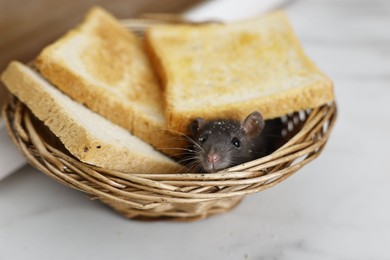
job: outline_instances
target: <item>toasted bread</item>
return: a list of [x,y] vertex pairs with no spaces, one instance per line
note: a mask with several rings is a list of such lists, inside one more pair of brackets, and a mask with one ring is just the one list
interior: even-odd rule
[[123,28],[118,20],[101,8],[95,7],[90,10],[81,24],[77,27],[52,44],[43,49],[36,59],[35,65],[40,73],[57,87],[72,98],[113,122],[129,130],[135,135],[159,149],[169,153],[175,150],[164,149],[178,146],[178,137],[167,130],[162,104],[163,99],[162,92],[145,51],[143,42],[132,33]]
[[126,130],[114,124],[66,96],[44,79],[36,72],[30,68],[18,62],[11,62],[2,75],[2,79],[9,91],[16,96],[29,107],[33,114],[46,124],[49,128],[61,141],[69,152],[81,161],[90,164],[114,170],[130,173],[134,172],[153,173],[168,173],[177,172],[182,167],[166,156],[155,150],[148,144],[136,137],[132,135]]
[[275,12],[254,19],[228,24],[182,25],[165,25],[153,27],[147,32],[146,39],[149,52],[163,82],[165,91],[166,115],[169,127],[181,131],[186,131],[187,126],[192,118],[201,117],[208,119],[219,118],[229,118],[240,120],[255,110],[260,110],[265,119],[275,118],[291,112],[319,106],[334,99],[332,81],[319,70],[315,65],[305,54],[286,17],[283,12]]

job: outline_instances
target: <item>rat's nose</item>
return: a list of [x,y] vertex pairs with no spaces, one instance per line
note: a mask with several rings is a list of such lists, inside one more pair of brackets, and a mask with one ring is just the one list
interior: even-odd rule
[[220,156],[218,154],[214,153],[209,153],[207,157],[208,161],[213,164],[219,161],[220,160]]

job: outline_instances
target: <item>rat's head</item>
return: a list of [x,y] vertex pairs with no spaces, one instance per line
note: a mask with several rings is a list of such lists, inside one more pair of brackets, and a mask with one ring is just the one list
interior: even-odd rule
[[230,120],[212,120],[208,121],[204,119],[200,118],[195,119],[188,127],[194,142],[194,160],[207,172],[213,172],[227,168],[247,161],[253,159],[254,140],[259,137],[264,127],[264,122],[260,113],[256,111],[252,113],[242,122]]

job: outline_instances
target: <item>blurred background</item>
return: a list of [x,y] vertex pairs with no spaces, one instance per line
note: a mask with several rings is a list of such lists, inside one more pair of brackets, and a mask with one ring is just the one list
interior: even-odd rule
[[[127,18],[134,17],[141,13],[170,12],[176,13],[183,12],[188,9],[201,2],[201,0],[111,0],[84,0],[80,1],[42,0],[36,0],[32,1],[24,0],[0,0],[0,71],[3,71],[9,61],[15,59],[23,62],[27,62],[33,59],[43,47],[60,36],[66,31],[75,26],[82,18],[87,10],[93,5],[100,5],[112,13],[119,18]],[[0,106],[3,104],[6,94],[3,86],[0,86]]]

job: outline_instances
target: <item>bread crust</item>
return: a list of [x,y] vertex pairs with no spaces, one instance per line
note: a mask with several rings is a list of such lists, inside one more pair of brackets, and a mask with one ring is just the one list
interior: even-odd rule
[[74,99],[118,125],[127,129],[140,138],[169,155],[177,152],[170,148],[182,146],[183,142],[175,133],[168,131],[162,104],[163,100],[162,91],[152,67],[146,54],[144,45],[140,39],[122,27],[118,20],[101,8],[96,7],[90,10],[82,23],[55,42],[43,49],[35,61],[35,65],[41,74],[58,88]]
[[49,128],[61,141],[69,152],[81,161],[90,164],[113,170],[129,173],[135,172],[152,173],[171,173],[176,172],[182,168],[181,166],[162,154],[156,151],[150,146],[134,136],[124,129],[114,124],[71,99],[52,86],[37,73],[21,63],[15,61],[10,63],[2,75],[2,79],[9,91],[19,98],[24,103],[25,103],[37,118],[44,122]]
[[279,117],[292,112],[316,107],[334,100],[333,82],[323,73],[316,66],[306,55],[283,12],[275,12],[255,19],[229,24],[185,25],[168,25],[153,27],[146,33],[146,40],[152,61],[164,83],[166,104],[165,111],[169,127],[184,132],[191,120],[197,117],[202,117],[207,119],[222,118],[229,118],[242,120],[249,114],[255,110],[259,110],[265,119]]

